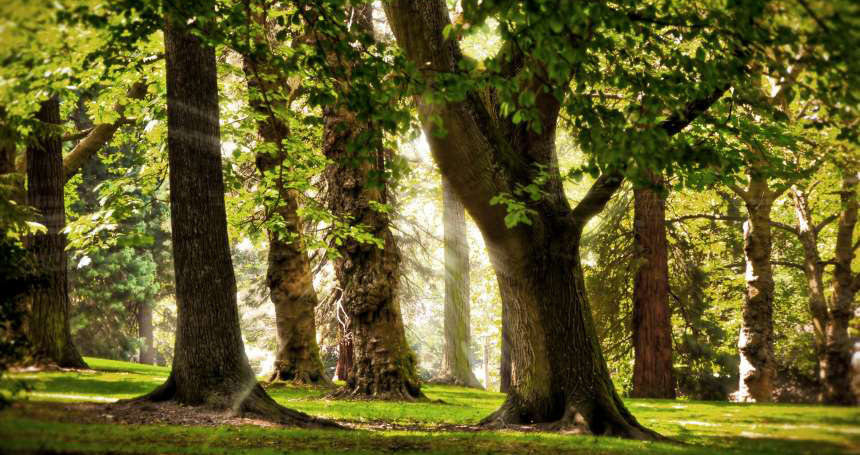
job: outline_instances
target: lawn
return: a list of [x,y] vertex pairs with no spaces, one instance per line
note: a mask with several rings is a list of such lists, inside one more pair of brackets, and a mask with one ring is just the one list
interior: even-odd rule
[[[280,386],[268,388],[271,395],[286,406],[356,426],[357,430],[304,430],[255,425],[185,426],[82,423],[60,418],[63,402],[108,402],[143,394],[162,382],[169,372],[164,368],[91,358],[85,359],[95,371],[73,372],[17,373],[0,382],[0,392],[8,395],[22,380],[32,389],[18,394],[19,404],[0,413],[0,454],[112,453],[133,454],[263,454],[286,453],[354,454],[403,453],[460,454],[650,454],[694,455],[709,454],[815,454],[860,454],[860,409],[783,404],[761,405],[659,400],[626,400],[627,405],[642,423],[684,444],[648,443],[597,437],[509,431],[458,432],[433,428],[441,424],[472,424],[496,408],[503,401],[503,394],[446,386],[425,386],[426,395],[435,402],[403,403],[336,401],[323,398],[328,390],[309,387]],[[43,407],[53,412],[32,413],[33,408]],[[410,429],[378,430],[387,426]]]

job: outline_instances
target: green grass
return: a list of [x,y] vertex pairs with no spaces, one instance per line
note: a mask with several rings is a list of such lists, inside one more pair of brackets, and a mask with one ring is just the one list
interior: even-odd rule
[[[471,424],[493,410],[504,400],[501,394],[447,386],[428,386],[424,388],[429,398],[443,403],[407,403],[336,401],[323,399],[326,390],[310,387],[281,386],[270,388],[269,393],[281,404],[315,415],[343,420],[425,425],[429,431],[338,431],[304,430],[249,426],[191,427],[187,426],[80,424],[31,419],[11,410],[0,412],[0,453],[137,453],[240,454],[301,453],[373,454],[386,452],[478,455],[488,453],[533,454],[552,453],[591,454],[729,454],[774,455],[807,454],[860,454],[860,409],[797,405],[758,405],[662,400],[627,400],[627,405],[643,424],[686,444],[647,443],[606,438],[506,431],[458,433],[431,431],[434,424]],[[100,359],[86,358],[94,372],[17,373],[0,382],[0,392],[9,394],[19,380],[25,380],[33,389],[15,398],[36,401],[109,401],[137,396],[149,391],[166,378],[169,369]]]

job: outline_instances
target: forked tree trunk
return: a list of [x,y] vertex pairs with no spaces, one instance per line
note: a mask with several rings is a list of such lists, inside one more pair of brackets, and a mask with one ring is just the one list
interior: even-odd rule
[[835,266],[831,290],[832,298],[826,332],[826,338],[823,369],[824,375],[823,402],[828,404],[851,405],[856,404],[856,398],[851,389],[851,379],[852,371],[851,364],[852,344],[848,332],[848,327],[854,311],[854,297],[860,286],[860,274],[852,273],[852,265],[855,251],[854,234],[858,213],[857,189],[858,181],[858,174],[845,171],[843,175],[840,196],[841,208],[839,217],[835,250]]
[[772,244],[770,215],[775,196],[768,186],[766,178],[753,166],[750,172],[748,189],[740,194],[744,200],[748,214],[748,219],[743,226],[744,231],[745,275],[747,286],[742,313],[742,323],[738,344],[740,359],[740,378],[737,399],[741,401],[770,402],[773,398],[773,383],[775,375],[775,363],[773,351],[773,303],[774,283],[771,262],[771,250]]
[[[165,383],[143,399],[156,401],[173,400],[183,404],[254,415],[286,424],[305,426],[322,426],[325,422],[277,405],[258,383],[246,356],[240,331],[235,282],[228,242],[220,148],[219,114],[215,51],[186,28],[189,12],[211,13],[215,5],[180,2],[168,8],[165,35],[167,90],[168,144],[172,237],[176,285],[177,323],[174,358],[171,374]],[[207,27],[198,20],[194,25]]]
[[[278,348],[270,381],[280,380],[311,384],[330,384],[330,379],[325,374],[316,337],[314,310],[318,302],[309,260],[301,238],[303,221],[298,214],[298,193],[288,187],[278,170],[287,158],[284,141],[290,136],[289,128],[282,116],[288,109],[289,87],[267,59],[268,52],[259,52],[243,57],[243,67],[249,90],[249,105],[261,118],[258,122],[258,133],[267,148],[257,154],[256,165],[263,177],[272,179],[278,195],[267,209],[267,218],[277,218],[282,221],[283,231],[268,231],[269,248],[266,279],[275,311]],[[268,32],[265,13],[256,13],[261,35]],[[255,36],[255,41],[261,44],[267,43],[266,36]]]
[[512,365],[510,349],[510,333],[509,324],[506,319],[506,312],[503,304],[502,313],[501,344],[500,365],[500,384],[499,391],[503,393],[509,392],[512,379]]
[[73,343],[69,325],[70,302],[68,294],[66,236],[62,232],[65,226],[64,183],[59,103],[59,99],[55,97],[42,103],[36,117],[39,124],[36,133],[31,137],[27,147],[27,203],[39,212],[39,221],[48,231],[27,237],[26,243],[45,279],[29,296],[29,318],[26,324],[29,341],[32,345],[34,361],[40,364],[54,364],[61,367],[76,368],[87,368],[86,364]]
[[[335,261],[335,272],[342,292],[341,301],[349,319],[354,347],[353,366],[345,385],[335,396],[379,399],[408,400],[423,398],[417,373],[417,361],[407,342],[398,299],[400,276],[400,253],[390,229],[390,216],[373,205],[391,203],[387,190],[387,183],[378,180],[385,172],[386,152],[379,143],[373,141],[367,125],[357,120],[355,113],[347,111],[341,106],[330,106],[325,113],[324,138],[324,155],[332,161],[326,173],[329,207],[332,213],[352,226],[360,226],[382,242],[381,247],[372,242],[363,242],[346,237],[337,248],[340,257]],[[351,27],[372,35],[373,29],[370,3],[353,8]],[[334,58],[333,64],[343,65],[343,74],[348,75],[352,69],[342,59]],[[348,87],[348,81],[343,81],[343,87]]]
[[143,303],[139,305],[137,317],[138,321],[138,335],[142,343],[140,348],[139,363],[154,365],[156,362],[156,356],[154,344],[153,309],[152,305],[148,303]]
[[808,286],[808,306],[811,316],[816,355],[818,361],[816,377],[823,383],[826,361],[825,357],[826,347],[826,332],[829,318],[824,279],[824,265],[821,259],[818,248],[818,230],[813,221],[809,205],[807,194],[793,186],[791,194],[795,207],[795,213],[798,221],[796,233],[802,247],[804,255],[803,267]]
[[442,178],[445,263],[444,346],[442,376],[438,381],[476,388],[482,387],[471,367],[470,305],[469,296],[469,251],[464,208],[448,183]]
[[[482,422],[486,425],[533,424],[590,433],[641,439],[660,439],[659,435],[641,426],[625,407],[614,388],[596,335],[586,294],[579,253],[582,229],[593,216],[601,211],[621,183],[621,177],[612,173],[600,176],[576,208],[571,208],[563,191],[555,147],[555,135],[561,103],[549,90],[534,89],[534,105],[542,125],[539,132],[502,115],[494,92],[471,92],[458,101],[417,96],[418,110],[434,159],[481,231],[498,279],[506,319],[509,323],[513,371],[511,387],[503,406]],[[462,55],[456,41],[447,38],[445,30],[450,24],[450,14],[444,0],[393,0],[383,3],[393,33],[407,57],[421,69],[430,87],[436,75],[459,72]],[[506,228],[507,208],[489,202],[501,193],[513,194],[516,186],[534,184],[536,167],[548,170],[540,201],[529,204],[529,224]],[[670,136],[680,131],[728,90],[726,83],[700,99],[691,102],[657,126]],[[517,45],[509,43],[502,48],[513,77],[524,76],[522,87],[544,87],[532,71],[542,66],[517,53]],[[528,67],[526,74],[515,72]]]
[[[675,387],[673,374],[671,313],[668,304],[669,290],[667,244],[665,222],[665,201],[657,188],[642,187],[634,189],[634,252],[638,268],[634,281],[632,330],[635,358],[634,363],[632,396],[642,398],[675,398]],[[663,180],[655,177],[652,182],[659,187]]]

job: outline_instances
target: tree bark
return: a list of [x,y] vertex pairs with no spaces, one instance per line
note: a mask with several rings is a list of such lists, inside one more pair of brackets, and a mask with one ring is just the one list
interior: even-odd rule
[[[267,218],[279,218],[283,223],[283,232],[268,230],[269,248],[266,280],[275,311],[278,346],[271,381],[280,380],[304,384],[330,384],[330,379],[325,374],[316,337],[314,310],[318,302],[309,260],[302,239],[303,220],[298,213],[298,192],[289,188],[279,172],[288,157],[284,142],[288,139],[290,132],[286,120],[278,116],[290,109],[288,101],[290,87],[268,59],[268,52],[243,56],[243,67],[249,91],[249,105],[261,118],[258,122],[258,134],[268,148],[256,154],[256,165],[264,180],[269,176],[277,190],[277,197],[267,209]],[[261,33],[269,33],[265,13],[258,13],[255,20],[261,27]],[[261,35],[254,39],[264,45],[267,41],[265,36]]]
[[747,286],[742,313],[742,323],[738,344],[740,359],[740,376],[737,400],[742,401],[769,402],[773,400],[773,382],[775,375],[775,363],[773,349],[773,305],[774,283],[771,264],[771,249],[772,243],[770,214],[776,195],[769,187],[766,178],[755,163],[750,166],[748,189],[737,191],[744,201],[748,214],[748,219],[743,226],[744,232],[745,278]]
[[139,306],[137,315],[138,323],[138,335],[142,343],[140,350],[139,363],[154,365],[156,364],[156,354],[154,346],[153,311],[152,305],[147,303],[143,303]]
[[352,335],[348,325],[344,329],[343,325],[340,329],[340,340],[338,346],[338,357],[335,372],[336,377],[340,380],[346,381],[348,378],[353,367],[354,361],[354,345]]
[[29,340],[32,344],[34,360],[38,363],[55,364],[60,367],[77,368],[87,368],[86,364],[74,345],[71,337],[69,320],[70,302],[68,293],[66,237],[62,232],[65,226],[64,185],[59,103],[59,99],[54,97],[42,103],[36,117],[39,124],[27,147],[27,203],[39,212],[39,221],[48,231],[27,237],[26,243],[45,279],[29,296],[30,306],[29,319],[26,324]]
[[471,368],[470,305],[469,296],[469,251],[466,227],[465,210],[450,185],[442,178],[445,261],[444,345],[442,377],[439,381],[468,387],[483,388]]
[[[370,140],[369,125],[358,120],[356,114],[341,106],[331,106],[325,109],[324,140],[324,155],[333,162],[326,171],[329,210],[352,227],[361,227],[383,243],[381,247],[371,242],[361,242],[353,238],[344,238],[337,248],[339,255],[334,266],[337,279],[342,291],[341,302],[349,319],[353,345],[353,366],[344,388],[334,396],[378,399],[407,400],[423,398],[417,373],[417,361],[407,342],[398,299],[401,255],[390,229],[390,216],[383,211],[374,208],[374,204],[386,204],[391,202],[385,182],[373,177],[384,175],[388,151]],[[367,4],[352,9],[352,26],[364,33],[373,32],[371,5]],[[349,65],[337,57],[332,64]],[[348,66],[342,74],[350,74]]]
[[502,315],[501,344],[500,367],[500,392],[505,393],[509,393],[512,380],[512,365],[510,347],[510,329],[506,317],[506,311],[503,304]]
[[852,344],[848,334],[848,328],[853,312],[854,297],[860,286],[860,274],[852,273],[852,264],[854,256],[854,233],[857,222],[858,205],[857,194],[858,174],[846,171],[843,175],[840,196],[841,208],[839,217],[835,250],[835,266],[831,291],[832,299],[827,327],[823,369],[824,375],[823,402],[828,404],[851,405],[856,404],[856,398],[851,389],[851,364]]
[[[417,96],[418,112],[436,162],[481,231],[496,273],[510,331],[513,374],[511,388],[502,407],[482,422],[486,425],[537,424],[550,428],[566,428],[574,431],[639,439],[660,439],[657,434],[641,426],[625,408],[612,383],[596,334],[586,294],[579,253],[582,230],[591,217],[600,212],[623,181],[615,172],[600,176],[583,199],[572,209],[564,193],[555,150],[555,134],[561,102],[535,78],[521,84],[535,95],[535,108],[542,124],[539,132],[502,116],[494,93],[469,93],[463,100],[450,101],[434,97]],[[432,84],[434,75],[457,73],[462,55],[455,41],[443,37],[450,20],[445,0],[393,0],[383,4],[399,46]],[[507,208],[488,203],[493,197],[535,182],[537,165],[549,170],[540,200],[530,203],[530,224],[506,228]],[[728,90],[725,84],[701,99],[694,100],[658,126],[670,136],[680,131]],[[540,62],[518,61],[518,55],[510,55],[515,67],[540,68]],[[516,52],[516,46],[502,47],[503,51]]]
[[215,51],[187,28],[188,14],[200,12],[194,26],[203,27],[214,7],[214,3],[200,4],[181,2],[168,8],[165,32],[165,46],[167,85],[168,149],[172,233],[177,305],[177,327],[173,366],[167,382],[142,399],[155,401],[174,400],[180,403],[258,416],[286,424],[305,426],[324,426],[326,422],[283,407],[274,402],[259,385],[246,357],[240,331],[235,282],[228,241],[221,162],[218,97]]
[[632,330],[635,358],[634,363],[632,396],[642,398],[675,398],[675,387],[673,374],[671,313],[668,304],[669,290],[667,245],[665,223],[665,200],[659,192],[663,179],[655,176],[652,181],[658,188],[642,187],[634,189],[634,253],[638,268],[634,281]]

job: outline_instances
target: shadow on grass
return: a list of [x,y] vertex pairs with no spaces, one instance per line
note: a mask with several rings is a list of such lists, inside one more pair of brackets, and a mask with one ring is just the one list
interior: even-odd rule
[[[106,379],[81,374],[75,376],[47,377],[41,377],[36,380],[23,379],[32,386],[34,392],[46,392],[54,394],[87,395],[121,398],[142,395],[151,391],[164,380],[158,379],[144,380],[132,377],[128,378]],[[11,380],[0,381],[0,388],[7,389],[11,386]]]

